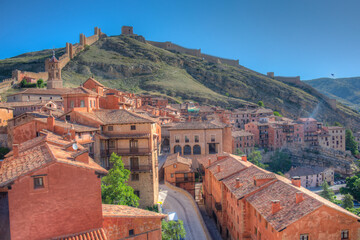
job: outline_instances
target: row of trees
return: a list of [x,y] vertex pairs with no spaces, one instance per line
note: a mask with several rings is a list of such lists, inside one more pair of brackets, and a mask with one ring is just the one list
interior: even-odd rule
[[[101,189],[102,187],[102,202],[106,204],[125,205],[135,207],[139,207],[139,198],[134,192],[133,188],[127,184],[129,177],[131,173],[128,169],[125,169],[121,157],[112,152],[112,154],[109,161],[113,166],[109,171],[107,175],[102,178]],[[184,239],[186,235],[182,220],[166,222],[168,221],[162,220],[162,240],[177,240]],[[146,209],[158,212],[157,207],[149,207]]]
[[20,87],[23,88],[43,88],[47,85],[46,84],[43,79],[39,79],[38,78],[37,83],[29,83],[24,79],[23,79],[20,84]]

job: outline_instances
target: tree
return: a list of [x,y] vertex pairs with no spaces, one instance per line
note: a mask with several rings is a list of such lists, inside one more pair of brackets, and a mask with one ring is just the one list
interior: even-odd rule
[[357,174],[357,175],[350,177],[346,178],[346,187],[341,188],[340,191],[341,194],[349,194],[353,196],[357,201],[360,201],[360,173]]
[[264,105],[263,101],[258,101],[258,103],[257,103],[259,107],[264,107]]
[[274,116],[283,117],[278,111],[275,111],[273,112]]
[[354,206],[354,204],[353,200],[354,200],[353,196],[349,194],[346,194],[345,193],[344,198],[342,202],[342,207],[346,209],[351,208],[355,207]]
[[290,169],[292,165],[292,160],[291,162],[290,157],[287,153],[281,152],[278,150],[276,150],[274,154],[270,157],[271,162],[269,163],[269,167],[272,172],[280,172],[285,173],[290,170]]
[[186,232],[183,225],[183,221],[180,220],[176,221],[168,221],[163,220],[162,223],[162,240],[176,240],[185,239],[186,235]]
[[10,149],[4,147],[0,147],[0,159],[3,159],[5,155],[9,152],[10,152]]
[[101,184],[102,192],[102,201],[104,204],[108,204],[125,205],[137,207],[139,205],[138,200],[139,202],[139,196],[135,195],[132,187],[128,186],[127,182],[130,175],[130,171],[124,168],[124,165],[122,161],[120,156],[119,156],[114,153],[113,152],[110,158],[110,162],[114,165],[109,171],[108,175],[102,178],[102,186]]
[[343,125],[339,122],[335,121],[334,123],[334,127],[335,126],[343,127]]
[[242,156],[244,155],[244,151],[243,153],[240,149],[236,149],[236,151],[235,155]]
[[350,129],[346,129],[345,138],[345,140],[346,150],[350,150],[353,156],[359,154],[358,149],[358,145],[356,141],[355,142],[355,137],[353,135],[352,131]]
[[253,151],[253,152],[249,154],[248,159],[250,162],[259,167],[264,168],[264,169],[268,167],[268,166],[264,164],[261,162],[262,158],[262,156],[260,152],[261,151]]
[[324,183],[322,185],[323,190],[320,194],[320,196],[321,196],[326,199],[330,201],[333,201],[335,196],[335,195],[332,189],[330,189],[328,184],[325,180]]
[[36,84],[38,88],[44,88],[45,84],[44,85],[44,80],[42,79],[38,79],[37,82],[37,84]]

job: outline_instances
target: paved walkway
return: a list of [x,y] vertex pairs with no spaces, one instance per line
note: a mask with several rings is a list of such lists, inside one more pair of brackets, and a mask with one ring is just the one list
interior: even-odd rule
[[206,239],[206,235],[203,229],[195,209],[188,197],[181,193],[173,190],[169,188],[164,184],[160,184],[159,201],[163,202],[163,213],[173,212],[177,212],[178,218],[184,222],[184,226],[186,233],[186,240],[199,240]]

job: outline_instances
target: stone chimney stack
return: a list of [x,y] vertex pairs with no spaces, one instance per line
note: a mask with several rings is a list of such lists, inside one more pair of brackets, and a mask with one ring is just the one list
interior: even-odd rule
[[301,181],[300,177],[296,176],[294,178],[293,176],[291,180],[293,185],[297,187],[301,187]]
[[297,204],[303,201],[304,200],[303,193],[301,192],[297,192],[296,195],[296,202]]
[[242,158],[241,159],[245,162],[247,162],[247,157],[248,156],[244,155],[240,157]]
[[280,201],[278,200],[272,200],[272,214],[274,214],[279,211],[281,210]]
[[208,161],[209,167],[211,164],[211,159],[209,157]]
[[53,132],[54,131],[55,123],[55,119],[51,114],[47,119],[47,128],[48,130]]
[[12,148],[13,146],[13,157],[15,158],[19,157],[19,144],[13,144]]
[[238,178],[236,178],[236,188],[239,188],[240,186],[240,179]]
[[220,172],[221,171],[220,164],[217,164],[217,171]]

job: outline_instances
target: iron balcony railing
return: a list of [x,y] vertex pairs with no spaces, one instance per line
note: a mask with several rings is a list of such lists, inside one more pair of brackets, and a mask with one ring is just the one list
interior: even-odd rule
[[151,150],[148,148],[111,148],[107,149],[99,150],[102,157],[106,156],[110,156],[113,152],[120,156],[129,155],[146,155],[151,154]]

